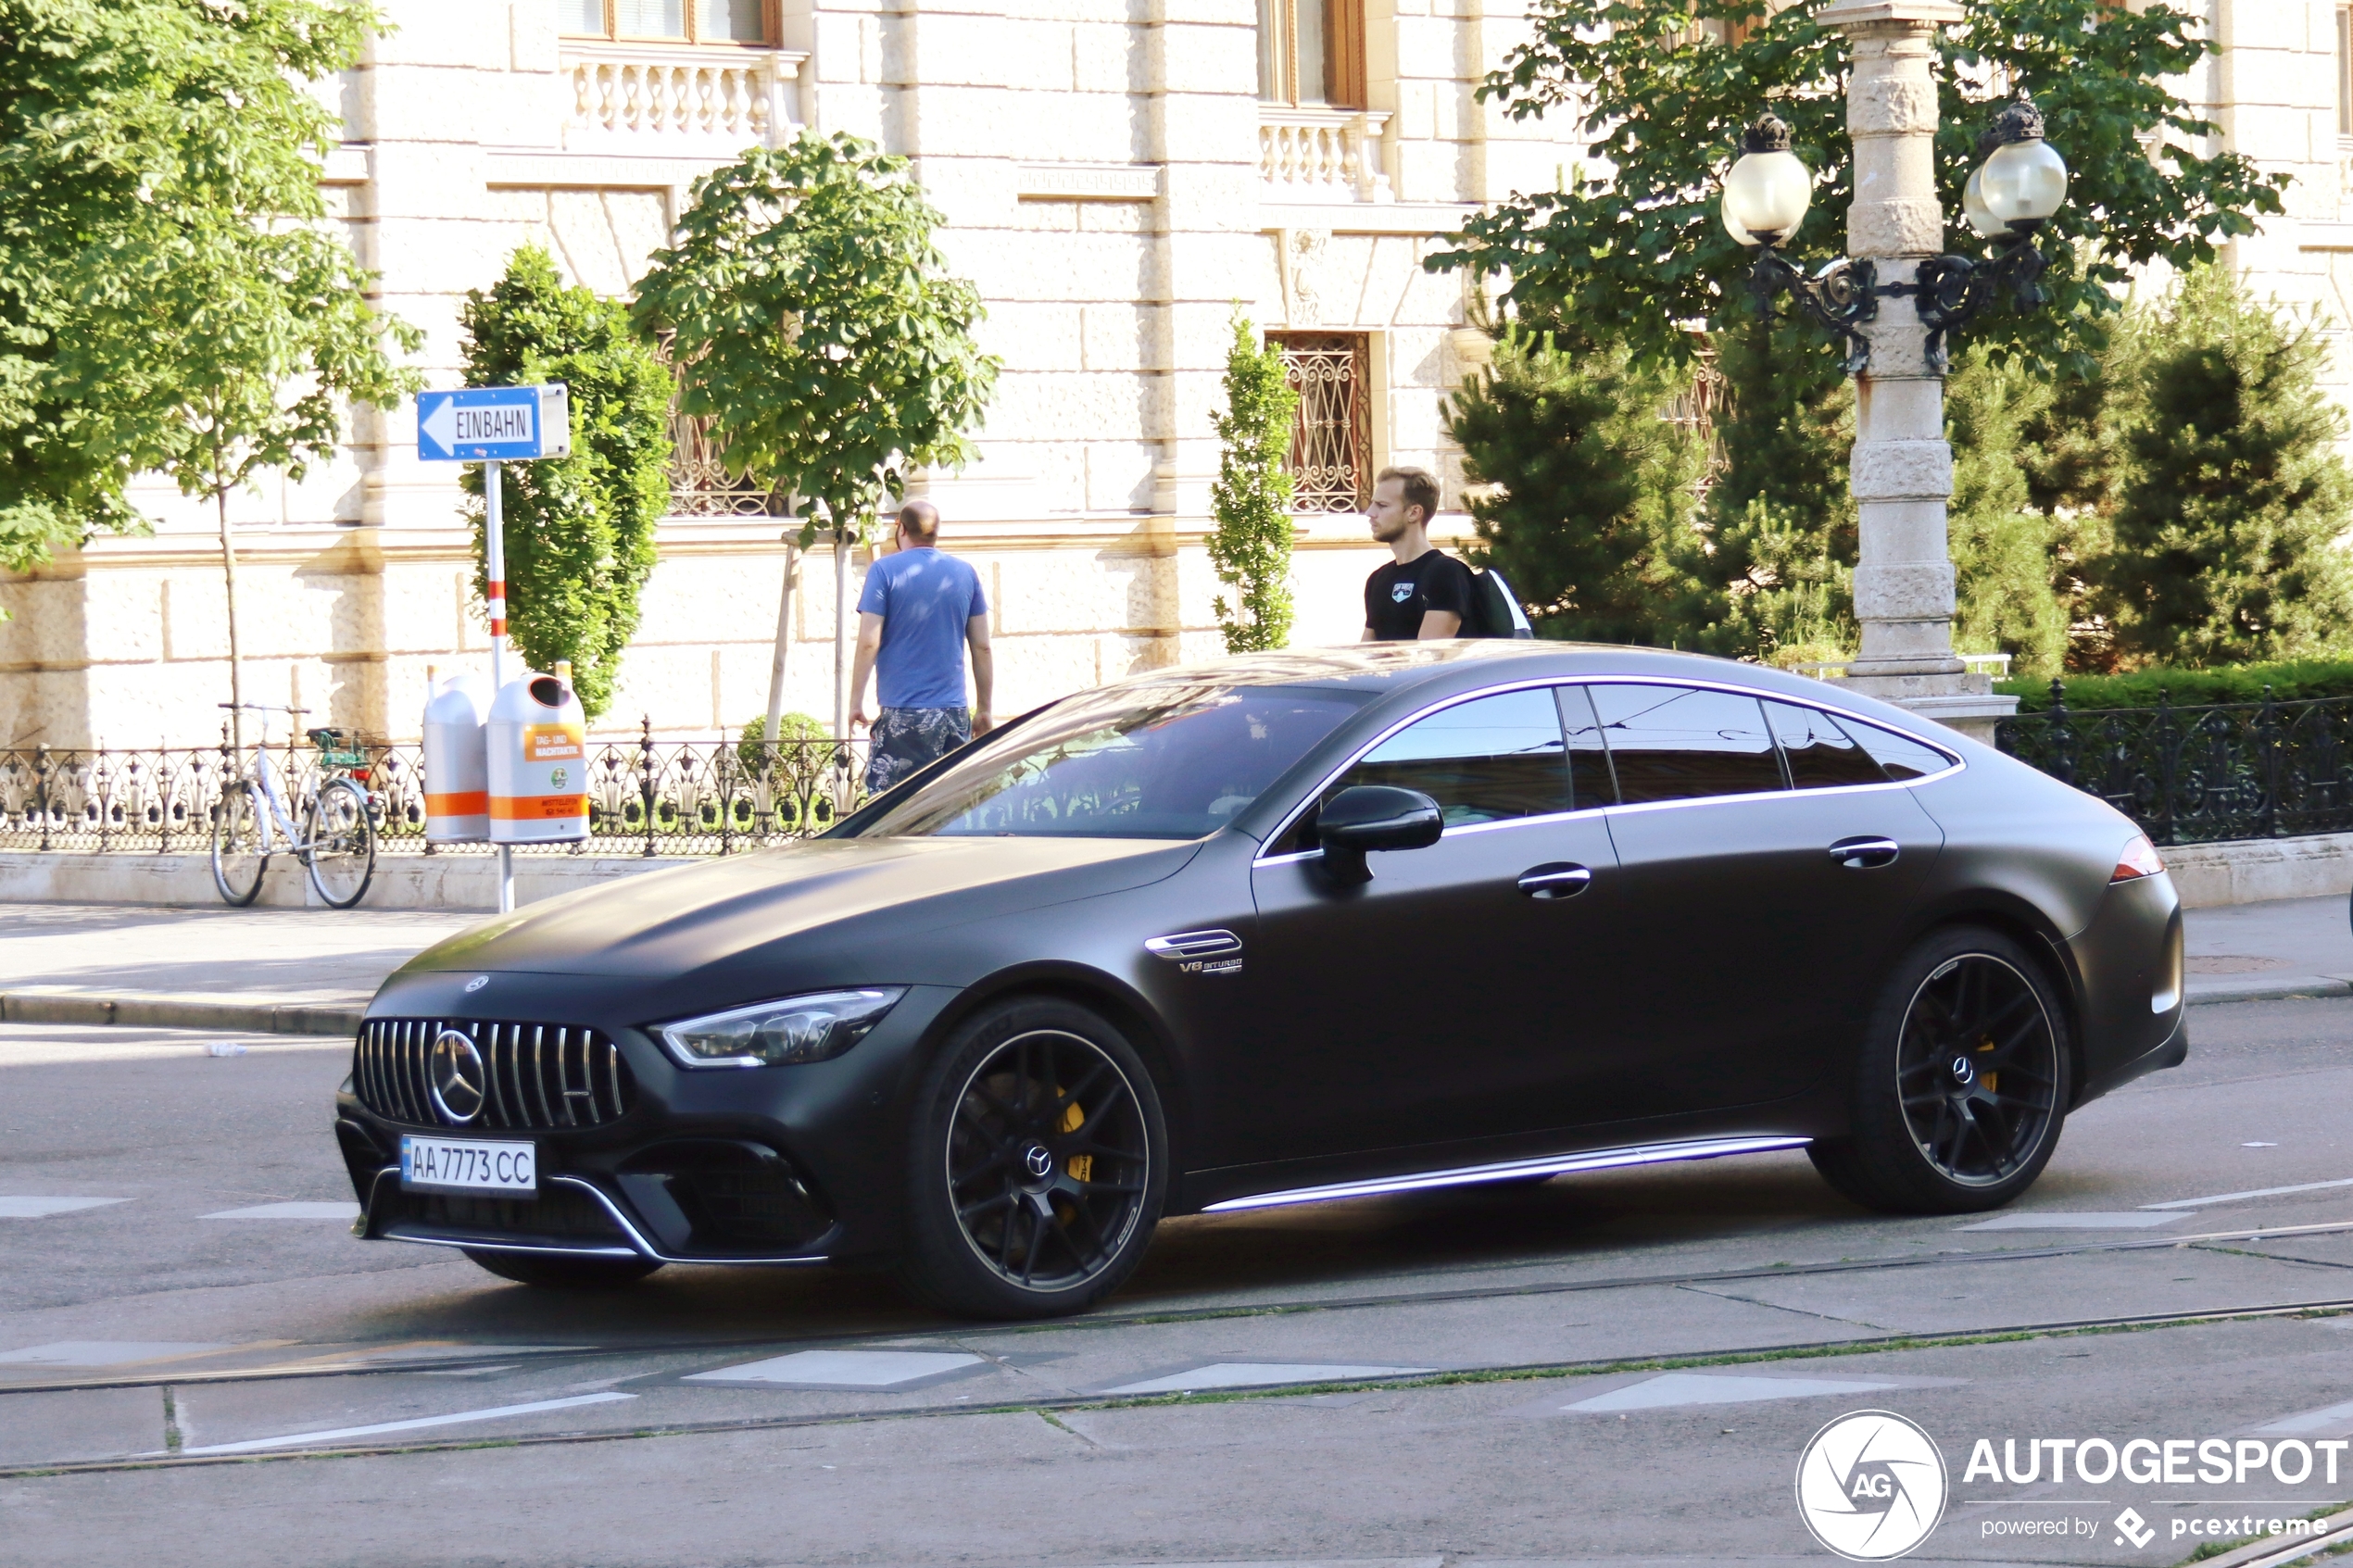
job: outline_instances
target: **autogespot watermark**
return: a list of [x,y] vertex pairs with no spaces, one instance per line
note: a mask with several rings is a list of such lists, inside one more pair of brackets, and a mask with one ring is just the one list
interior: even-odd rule
[[[1865,1411],[1845,1414],[1817,1431],[1799,1458],[1795,1495],[1801,1518],[1821,1546],[1850,1562],[1883,1562],[1905,1556],[1929,1538],[1943,1520],[1949,1496],[1948,1474],[1938,1445],[1920,1425],[1891,1411]],[[2241,1486],[2261,1481],[2290,1487],[2315,1481],[2334,1486],[2353,1439],[2088,1437],[2014,1437],[1973,1439],[1960,1484],[2166,1486]],[[2227,1512],[2173,1517],[2159,1527],[2128,1502],[2112,1519],[2103,1517],[2108,1499],[2093,1517],[2074,1512],[2082,1500],[2063,1504],[2070,1512],[2051,1516],[1982,1518],[1978,1532],[1985,1539],[2029,1537],[2108,1538],[2109,1545],[2139,1550],[2159,1540],[2224,1540],[2268,1537],[2297,1538],[2322,1533],[2323,1521],[2278,1515],[2270,1505],[2220,1504]],[[2000,1507],[2005,1499],[1970,1499]]]

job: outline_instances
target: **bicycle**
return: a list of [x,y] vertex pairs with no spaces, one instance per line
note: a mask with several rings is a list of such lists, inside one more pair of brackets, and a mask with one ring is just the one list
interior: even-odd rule
[[213,822],[210,862],[216,888],[232,907],[249,906],[258,895],[270,858],[282,848],[300,859],[314,890],[330,908],[348,909],[359,902],[371,880],[376,850],[375,825],[368,794],[347,772],[366,762],[365,753],[348,747],[346,732],[326,728],[308,731],[325,770],[345,770],[305,790],[299,802],[293,805],[269,750],[270,714],[283,712],[292,718],[308,710],[245,703],[243,708],[261,714],[262,734],[250,764],[224,791]]

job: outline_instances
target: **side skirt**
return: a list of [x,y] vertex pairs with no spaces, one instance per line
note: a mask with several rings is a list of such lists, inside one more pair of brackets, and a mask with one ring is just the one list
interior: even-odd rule
[[1227,1199],[1205,1206],[1202,1212],[1226,1212],[1482,1184],[1633,1166],[1697,1160],[1806,1147],[1812,1138],[1793,1135],[1748,1135],[1631,1146],[1565,1155],[1277,1191]]

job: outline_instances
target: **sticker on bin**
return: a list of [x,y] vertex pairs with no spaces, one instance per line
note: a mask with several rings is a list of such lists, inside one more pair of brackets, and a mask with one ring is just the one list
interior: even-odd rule
[[578,760],[585,755],[585,734],[579,727],[560,724],[547,725],[528,725],[523,728],[524,758],[527,762]]
[[400,1172],[403,1189],[413,1190],[535,1196],[535,1147],[533,1143],[449,1139],[404,1135],[400,1141]]

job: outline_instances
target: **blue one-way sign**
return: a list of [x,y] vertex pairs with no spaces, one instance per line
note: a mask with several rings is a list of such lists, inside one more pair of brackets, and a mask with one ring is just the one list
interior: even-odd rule
[[562,383],[546,385],[425,392],[418,394],[419,457],[427,461],[510,461],[569,456],[568,390]]

